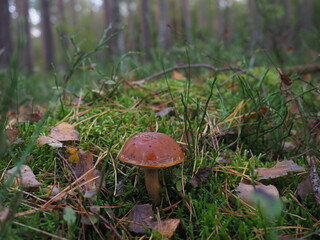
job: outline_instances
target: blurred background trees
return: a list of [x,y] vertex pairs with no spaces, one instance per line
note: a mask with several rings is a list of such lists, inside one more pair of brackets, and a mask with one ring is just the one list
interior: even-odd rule
[[[130,51],[137,51],[141,61],[150,60],[163,53],[183,51],[183,46],[190,45],[201,50],[202,55],[225,61],[232,65],[245,56],[252,66],[262,63],[258,53],[266,51],[271,55],[275,63],[281,66],[291,64],[305,64],[317,61],[319,51],[320,17],[316,12],[320,7],[319,1],[315,0],[184,0],[171,1],[167,0],[45,0],[0,0],[0,67],[4,69],[9,66],[10,57],[14,53],[19,55],[21,69],[30,74],[35,71],[51,71],[53,67],[57,69],[64,68],[69,53],[74,48],[71,38],[80,44],[82,49],[87,49],[97,44],[103,33],[104,29],[110,26],[109,34],[119,33],[109,41],[107,50],[103,54],[99,53],[94,61],[103,64]],[[212,62],[217,65],[222,62]]]

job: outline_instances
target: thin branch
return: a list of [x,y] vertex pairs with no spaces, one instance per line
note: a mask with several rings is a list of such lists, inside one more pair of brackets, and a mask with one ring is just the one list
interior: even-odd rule
[[178,70],[194,68],[205,68],[210,70],[214,72],[226,72],[231,71],[245,74],[253,78],[258,81],[260,79],[248,71],[246,70],[234,67],[220,68],[207,64],[189,64],[191,65],[186,64],[184,65],[179,65],[172,67],[166,69],[160,72],[154,74],[148,77],[141,80],[132,82],[132,84],[136,85],[140,85],[145,83],[146,82],[150,82],[154,80],[156,78],[162,75]]

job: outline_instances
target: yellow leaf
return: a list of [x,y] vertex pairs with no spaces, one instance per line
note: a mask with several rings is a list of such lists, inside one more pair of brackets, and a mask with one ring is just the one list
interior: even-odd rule
[[70,147],[66,147],[66,149],[69,153],[70,154],[68,158],[68,161],[72,163],[78,163],[79,159],[79,155],[78,154],[79,150],[76,148]]

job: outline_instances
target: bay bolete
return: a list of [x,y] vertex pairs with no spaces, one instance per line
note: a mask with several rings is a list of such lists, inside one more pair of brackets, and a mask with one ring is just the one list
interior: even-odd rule
[[180,163],[184,161],[184,156],[178,144],[170,137],[165,134],[161,133],[153,132],[144,132],[134,135],[132,138],[128,139],[122,148],[118,156],[119,159],[124,162],[133,165],[140,166],[144,170],[145,174],[145,184],[149,195],[152,200],[156,203],[160,203],[160,186],[158,176],[158,170],[162,168],[170,167]]

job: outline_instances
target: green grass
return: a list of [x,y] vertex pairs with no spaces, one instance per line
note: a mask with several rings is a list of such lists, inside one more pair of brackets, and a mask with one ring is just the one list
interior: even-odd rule
[[[290,174],[279,179],[260,181],[265,184],[273,184],[278,188],[283,206],[280,216],[270,219],[265,217],[262,211],[246,206],[236,195],[235,190],[244,175],[254,180],[253,169],[260,167],[271,167],[275,165],[275,160],[292,159],[299,165],[306,167],[306,155],[313,155],[319,157],[318,143],[313,142],[306,126],[317,110],[317,96],[313,88],[295,80],[292,89],[292,95],[298,98],[301,106],[300,114],[292,114],[289,110],[290,102],[286,101],[284,93],[279,90],[279,77],[276,72],[262,68],[251,71],[260,78],[260,83],[244,75],[236,75],[229,79],[232,73],[216,74],[213,78],[205,71],[196,71],[187,80],[173,80],[169,74],[142,86],[129,86],[123,81],[111,89],[102,89],[107,93],[102,96],[92,93],[91,88],[96,87],[101,88],[100,79],[108,80],[121,75],[139,78],[157,71],[153,63],[135,72],[123,72],[123,68],[116,72],[107,72],[97,69],[89,71],[81,70],[71,77],[66,90],[69,95],[63,100],[58,96],[49,103],[48,112],[39,123],[22,122],[17,125],[23,142],[16,144],[6,143],[0,163],[1,175],[5,169],[18,165],[27,164],[32,168],[38,179],[45,186],[30,191],[33,195],[22,194],[18,189],[7,188],[3,181],[0,191],[0,207],[11,206],[12,213],[5,222],[1,224],[2,239],[49,239],[48,233],[69,239],[77,239],[85,233],[85,239],[99,239],[98,230],[106,240],[114,236],[106,227],[101,220],[96,223],[96,230],[91,226],[82,226],[80,210],[89,209],[91,202],[98,206],[114,206],[114,208],[101,208],[99,214],[108,220],[124,239],[139,238],[128,231],[127,222],[125,218],[135,204],[151,203],[146,193],[142,171],[138,168],[122,164],[117,160],[117,156],[125,141],[136,133],[146,131],[158,131],[169,135],[182,145],[186,160],[183,164],[160,171],[161,183],[166,182],[162,189],[162,204],[153,210],[158,209],[161,219],[177,218],[182,221],[172,239],[272,239],[276,236],[287,235],[298,237],[319,235],[319,226],[316,222],[320,212],[316,204],[309,199],[304,201],[295,198],[296,187],[306,175]],[[39,147],[34,142],[38,135],[48,135],[51,128],[62,121],[74,124],[80,135],[80,142],[76,144],[78,148],[92,152],[96,160],[104,151],[108,151],[106,156],[97,167],[105,178],[105,183],[98,195],[89,201],[80,196],[70,196],[64,200],[55,204],[56,208],[51,210],[38,212],[15,218],[14,214],[43,206],[42,200],[48,201],[44,192],[47,185],[59,184],[62,190],[73,182],[70,171],[56,154],[57,150],[46,146]],[[29,79],[19,75],[14,78],[17,82],[14,86],[13,92],[19,93],[24,92],[26,96],[35,96],[36,102],[42,101],[46,102],[57,90],[44,86],[39,97],[30,86]],[[213,168],[212,174],[196,188],[191,185],[189,181],[199,169],[205,167]],[[72,206],[77,212],[76,221],[69,226],[62,216],[64,206]],[[162,104],[165,107],[175,107],[175,116],[157,117],[154,109]],[[281,141],[296,141],[300,143],[298,149],[289,151],[281,147]],[[79,95],[80,90],[84,101],[79,108],[69,104],[75,94]],[[219,165],[216,160],[227,155],[230,159],[230,164]],[[120,181],[125,187],[124,192],[118,195],[113,194]],[[212,133],[218,133],[216,127],[223,131],[233,131],[216,139]],[[11,99],[12,106],[17,107],[30,97],[23,99]],[[267,109],[263,117],[249,117],[259,112],[262,106]],[[157,240],[158,234],[149,232],[147,236]],[[63,77],[57,76],[56,82],[60,85]],[[83,115],[72,117],[82,111],[88,111]],[[1,113],[3,117],[9,109],[5,109]],[[176,208],[169,207],[177,202]],[[33,80],[41,82],[41,78]],[[266,90],[265,96],[262,87]]]

